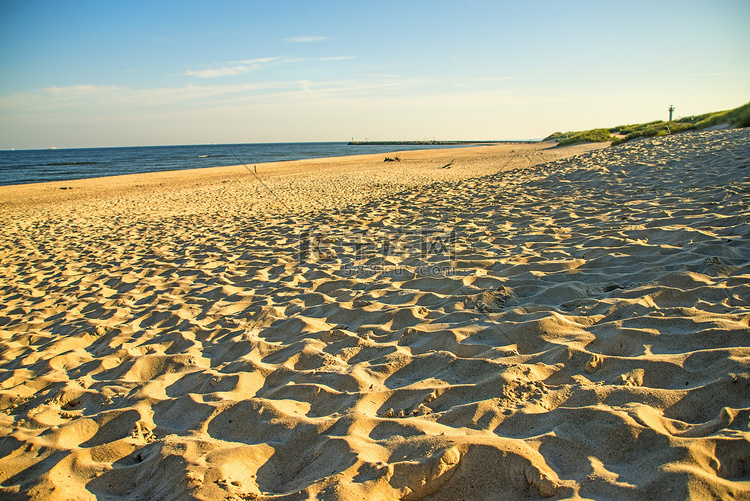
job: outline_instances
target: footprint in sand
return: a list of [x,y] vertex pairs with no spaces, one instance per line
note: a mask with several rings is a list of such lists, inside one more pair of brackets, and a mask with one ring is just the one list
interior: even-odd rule
[[585,367],[585,371],[590,374],[594,373],[603,367],[604,358],[600,355],[596,354],[592,354],[591,358],[588,362]]
[[621,375],[619,383],[625,386],[642,386],[645,372],[643,369],[635,369],[627,373]]
[[460,462],[461,456],[457,447],[451,447],[427,457],[420,461],[404,461],[391,464],[388,469],[389,484],[399,490],[402,501],[416,500],[433,493],[450,479]]

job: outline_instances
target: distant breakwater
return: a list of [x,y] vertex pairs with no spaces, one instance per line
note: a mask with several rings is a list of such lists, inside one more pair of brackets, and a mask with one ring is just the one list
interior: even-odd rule
[[471,145],[494,144],[527,144],[539,142],[540,141],[522,140],[506,140],[500,141],[496,140],[488,141],[452,141],[430,140],[424,140],[422,141],[350,141],[347,145],[356,145],[360,146],[367,145],[388,145],[405,145],[409,146],[416,145],[429,145],[433,146],[438,145]]

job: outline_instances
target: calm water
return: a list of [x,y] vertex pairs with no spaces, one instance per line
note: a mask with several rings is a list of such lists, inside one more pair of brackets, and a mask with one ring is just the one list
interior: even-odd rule
[[320,143],[290,143],[133,147],[41,150],[0,151],[0,185],[32,183],[173,170],[179,170],[232,165],[317,158],[422,149],[443,148],[448,146],[375,146],[371,145],[359,146],[336,142]]

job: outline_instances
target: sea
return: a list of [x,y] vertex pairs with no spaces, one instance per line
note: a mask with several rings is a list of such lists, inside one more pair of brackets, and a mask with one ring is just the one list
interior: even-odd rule
[[345,142],[307,142],[303,143],[268,143],[127,147],[58,149],[24,150],[0,150],[0,185],[8,185],[47,182],[163,171],[194,169],[245,164],[250,166],[257,163],[369,154],[387,153],[397,151],[458,147],[441,145],[350,145]]

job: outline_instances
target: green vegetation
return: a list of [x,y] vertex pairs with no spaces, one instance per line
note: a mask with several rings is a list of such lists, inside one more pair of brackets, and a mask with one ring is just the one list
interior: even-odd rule
[[646,124],[625,126],[621,128],[616,127],[609,130],[612,132],[620,134],[622,137],[613,138],[612,146],[619,144],[641,137],[648,137],[661,136],[695,129],[693,122],[675,121],[663,122],[665,121],[657,121]]
[[750,126],[750,103],[749,103],[735,109],[709,113],[697,116],[685,117],[675,121],[659,121],[638,125],[630,125],[611,128],[610,132],[619,134],[621,136],[613,140],[612,145],[617,145],[641,137],[650,137],[670,134],[693,130],[701,130],[724,123],[740,127]]
[[[738,127],[750,127],[750,102],[735,109],[709,113],[696,116],[686,117],[672,121],[654,121],[641,124],[623,125],[606,129],[594,129],[586,131],[561,133],[557,132],[547,137],[545,141],[553,140],[558,142],[558,147],[587,142],[601,142],[612,141],[613,146],[638,138],[659,136],[694,130],[701,130],[724,123]],[[617,134],[613,138],[610,134]]]
[[584,131],[576,133],[569,133],[570,135],[566,138],[558,141],[558,145],[563,146],[587,142],[606,142],[613,139],[607,129],[594,129],[592,130]]
[[728,111],[726,116],[729,120],[729,123],[737,127],[750,127],[750,103],[746,104],[733,110]]

